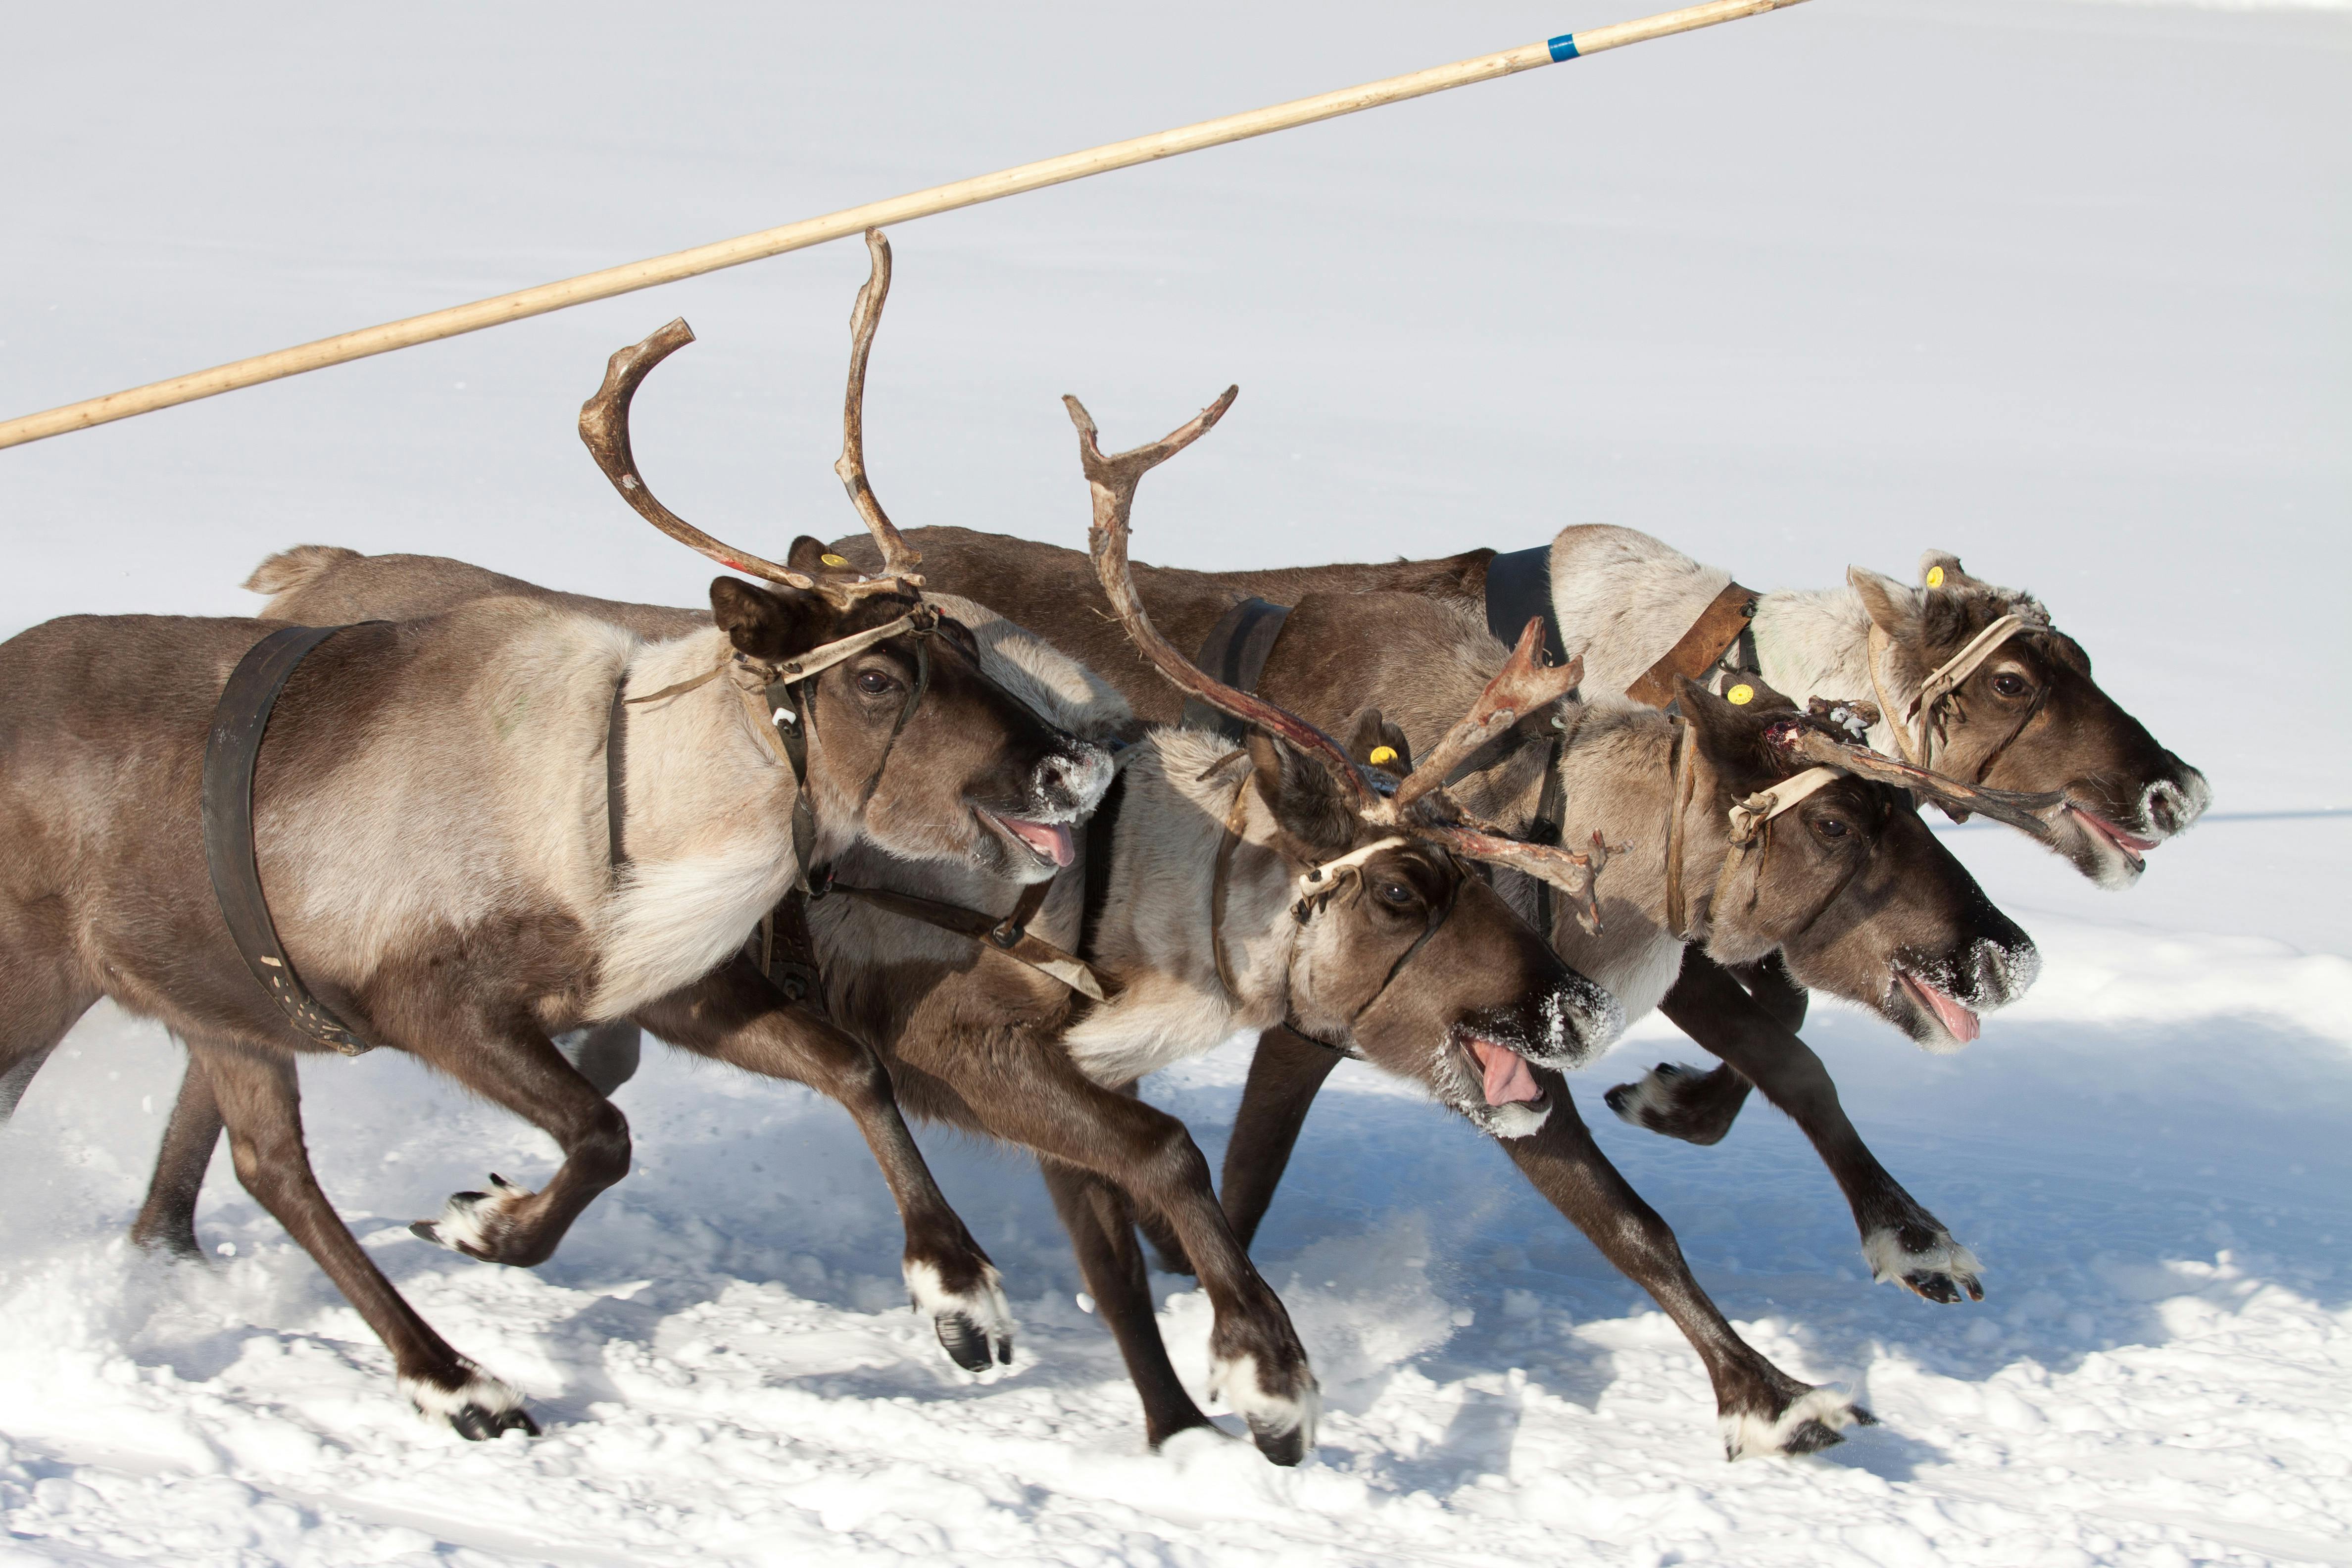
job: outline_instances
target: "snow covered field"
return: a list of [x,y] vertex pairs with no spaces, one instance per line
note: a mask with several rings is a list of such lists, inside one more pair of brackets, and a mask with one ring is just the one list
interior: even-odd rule
[[[0,1563],[2352,1563],[2352,746],[2336,719],[2352,658],[2342,587],[2352,513],[2352,7],[1820,0],[1789,13],[905,227],[868,407],[873,474],[895,516],[1078,541],[1087,510],[1056,394],[1078,391],[1122,444],[1242,384],[1234,416],[1144,498],[1138,552],[1187,564],[1279,563],[1535,543],[1573,520],[1644,527],[1761,586],[1828,584],[1853,560],[1903,574],[1928,545],[2041,594],[2096,657],[2101,682],[2212,779],[2216,812],[2118,897],[1993,831],[1948,839],[2043,947],[2042,984],[1963,1056],[1931,1059],[1857,1013],[1822,1008],[1807,1031],[1882,1159],[1988,1261],[1986,1303],[1942,1309],[1868,1283],[1837,1193],[1792,1128],[1759,1110],[1713,1151],[1664,1142],[1607,1119],[1599,1091],[1688,1047],[1654,1019],[1579,1086],[1586,1114],[1745,1335],[1792,1373],[1853,1384],[1884,1422],[1815,1460],[1724,1465],[1699,1364],[1670,1326],[1465,1127],[1353,1068],[1334,1078],[1256,1249],[1315,1353],[1330,1410],[1316,1460],[1279,1472],[1242,1444],[1194,1438],[1155,1458],[1034,1172],[987,1149],[927,1133],[942,1183],[1003,1269],[1024,1326],[1016,1364],[979,1383],[953,1372],[901,1300],[889,1204],[845,1115],[808,1095],[656,1055],[623,1092],[640,1162],[541,1270],[493,1271],[412,1240],[404,1226],[492,1168],[527,1181],[551,1167],[542,1140],[386,1054],[307,1072],[311,1142],[327,1188],[400,1288],[454,1342],[531,1391],[548,1436],[473,1447],[406,1414],[375,1340],[219,1163],[199,1218],[213,1268],[162,1267],[122,1244],[178,1071],[161,1032],[103,1007],[82,1024],[0,1138]],[[0,123],[15,151],[0,239],[0,413],[14,414],[291,342],[1104,140],[1612,20],[1641,5],[792,8],[13,9]],[[688,604],[709,572],[620,508],[571,432],[609,350],[683,312],[701,336],[645,394],[638,451],[673,506],[749,545],[849,525],[830,467],[856,247],[840,246],[0,454],[0,636],[68,610],[249,610],[236,584],[263,552],[301,540],[452,553],[574,588]],[[1219,1153],[1244,1058],[1230,1051],[1147,1086]],[[1206,1307],[1162,1279],[1179,1365],[1203,1370]]]

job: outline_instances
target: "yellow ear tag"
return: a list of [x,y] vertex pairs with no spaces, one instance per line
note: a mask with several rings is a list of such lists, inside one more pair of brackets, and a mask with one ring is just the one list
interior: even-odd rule
[[1398,752],[1391,747],[1382,745],[1373,749],[1369,755],[1368,762],[1373,765],[1381,765],[1393,763],[1398,759]]
[[1753,687],[1743,683],[1732,686],[1725,694],[1727,700],[1734,705],[1748,705],[1753,699],[1755,694]]
[[1943,584],[1945,577],[1945,570],[1938,565],[1930,568],[1926,575],[1926,585],[1931,589],[1940,588]]
[[837,554],[827,552],[820,556],[821,563],[830,567],[841,567],[849,565],[847,559]]

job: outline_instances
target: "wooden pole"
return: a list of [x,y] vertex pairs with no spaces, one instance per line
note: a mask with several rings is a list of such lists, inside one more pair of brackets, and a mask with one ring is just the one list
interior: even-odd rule
[[1713,0],[1704,4],[1137,138],[984,174],[776,227],[346,333],[2,422],[0,447],[11,447],[267,382],[703,274],[900,222],[1483,81],[1584,56],[1786,7],[1802,0]]

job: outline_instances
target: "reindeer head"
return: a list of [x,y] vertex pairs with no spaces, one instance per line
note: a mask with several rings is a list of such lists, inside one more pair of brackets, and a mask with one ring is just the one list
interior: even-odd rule
[[[2018,792],[2063,791],[2074,817],[2050,843],[2084,875],[2113,889],[2129,886],[2140,875],[2147,852],[2195,821],[2210,799],[2204,775],[2163,747],[2096,685],[2082,647],[2052,626],[2046,610],[2028,595],[1974,580],[1950,554],[1929,551],[1921,562],[1922,585],[1916,590],[1855,566],[1848,576],[1872,624],[1873,670],[1898,710],[1887,715],[1906,760],[1969,782]],[[1897,691],[1921,693],[1916,707],[1895,698]]]
[[[1075,398],[1067,399],[1095,505],[1089,548],[1110,603],[1135,646],[1176,686],[1251,725],[1246,768],[1227,822],[1226,854],[1253,860],[1233,870],[1237,924],[1259,915],[1290,933],[1276,977],[1294,1028],[1420,1081],[1489,1131],[1513,1137],[1535,1131],[1550,1110],[1528,1066],[1580,1066],[1612,1040],[1623,1020],[1615,999],[1566,965],[1471,869],[1473,860],[1510,865],[1556,882],[1595,921],[1591,879],[1606,859],[1601,843],[1579,854],[1518,842],[1465,816],[1440,786],[1450,769],[1527,713],[1558,701],[1581,671],[1540,667],[1541,623],[1531,623],[1508,665],[1418,768],[1404,753],[1403,738],[1371,711],[1358,717],[1356,754],[1290,711],[1213,680],[1181,656],[1153,627],[1133,587],[1128,560],[1129,516],[1141,475],[1204,434],[1232,404],[1236,388],[1164,440],[1109,458],[1100,452],[1093,422]],[[1228,992],[1235,990],[1221,944],[1216,960]],[[1222,889],[1214,898],[1213,921],[1226,918]]]
[[856,834],[908,859],[970,861],[984,873],[1026,882],[1046,879],[1074,858],[1074,826],[1097,803],[1112,774],[1108,753],[1051,723],[984,674],[971,634],[923,600],[920,560],[884,513],[865,475],[861,400],[873,336],[890,284],[890,250],[878,230],[867,231],[872,270],[852,310],[853,356],[844,411],[845,447],[835,468],[883,554],[883,572],[868,577],[804,537],[783,565],[722,542],[669,511],[644,482],[632,450],[628,419],[635,393],[651,369],[694,337],[682,319],[611,356],[603,387],[582,408],[580,433],[602,469],[630,505],[666,534],[766,585],[722,576],[710,584],[710,607],[733,655],[726,678],[758,697],[766,720],[800,739],[821,858],[830,858]]
[[1708,955],[1728,964],[1752,961],[1777,948],[1801,984],[1843,995],[1879,1013],[1930,1049],[1954,1049],[1977,1037],[1977,1014],[2014,1001],[2033,981],[2040,961],[2031,939],[1998,910],[1917,815],[1914,792],[1958,811],[1984,811],[2045,840],[2066,808],[2061,795],[2021,796],[1958,784],[1870,752],[1835,726],[1770,698],[1738,708],[1685,679],[1676,703],[1687,725],[1676,767],[1680,830],[1706,848],[1685,855],[1686,897],[1706,900],[1701,930]]

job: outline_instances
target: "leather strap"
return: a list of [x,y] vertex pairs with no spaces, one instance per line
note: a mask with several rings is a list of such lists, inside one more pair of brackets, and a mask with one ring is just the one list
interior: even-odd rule
[[1013,910],[1003,918],[895,889],[864,888],[835,882],[831,890],[898,915],[982,942],[1094,1001],[1104,1002],[1118,994],[1122,987],[1082,960],[1027,930],[1054,884],[1050,879],[1027,885]]
[[1715,597],[1675,646],[1628,688],[1626,695],[1646,705],[1663,708],[1675,698],[1677,677],[1698,679],[1713,668],[1748,626],[1756,612],[1758,594],[1733,582]]
[[1555,619],[1551,594],[1550,545],[1495,555],[1487,562],[1485,591],[1486,622],[1491,635],[1507,647],[1515,646],[1528,619],[1540,617],[1544,629],[1544,647],[1549,664],[1556,666],[1565,662],[1562,639]]
[[260,881],[254,837],[252,793],[258,754],[276,702],[288,680],[308,654],[344,627],[285,626],[268,634],[243,655],[222,691],[207,739],[202,786],[202,826],[207,865],[215,898],[236,949],[250,972],[300,1034],[343,1055],[356,1057],[373,1048],[309,990],[279,942]]
[[1674,719],[1674,739],[1670,767],[1669,813],[1665,838],[1665,915],[1668,932],[1678,940],[1686,939],[1689,931],[1683,878],[1685,860],[1685,816],[1696,776],[1691,755],[1696,744],[1688,722],[1678,715]]
[[[1211,629],[1193,661],[1196,667],[1221,683],[1244,693],[1253,695],[1291,608],[1252,596],[1231,606]],[[1248,730],[1242,721],[1218,710],[1198,698],[1190,698],[1185,704],[1180,722],[1186,728],[1213,731],[1230,740],[1241,741]]]

